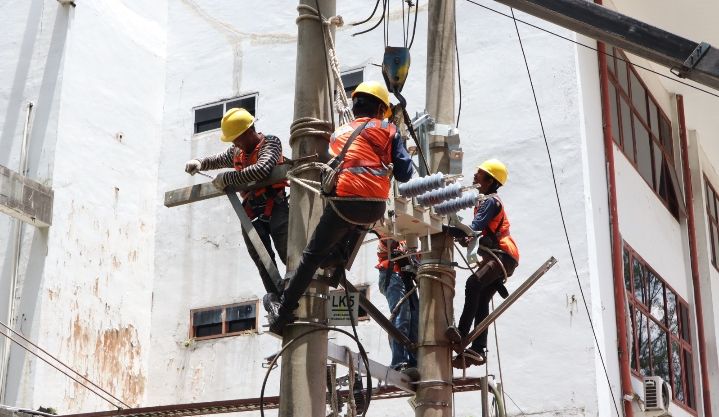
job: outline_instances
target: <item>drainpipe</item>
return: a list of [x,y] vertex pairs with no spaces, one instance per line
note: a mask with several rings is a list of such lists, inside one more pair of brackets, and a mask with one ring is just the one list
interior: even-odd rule
[[685,199],[687,211],[687,230],[690,253],[692,283],[696,314],[700,362],[703,405],[705,417],[712,417],[710,391],[704,329],[704,324],[700,285],[700,280],[694,212],[692,182],[688,154],[687,127],[686,127],[683,96],[678,94],[676,97],[678,114],[683,180],[685,191]]
[[[15,294],[17,286],[20,265],[21,253],[21,247],[24,225],[22,221],[16,219],[14,222],[14,229],[15,233],[13,258],[14,260],[8,296],[8,306],[6,319],[11,328],[15,328]],[[31,115],[34,103],[28,101],[22,139],[20,156],[19,173],[24,176],[27,174],[29,131]],[[6,389],[10,357],[11,340],[6,337],[3,349],[3,360],[0,366],[0,403],[6,403]]]
[[[626,295],[624,287],[622,249],[622,244],[619,229],[616,189],[613,143],[611,135],[611,123],[609,97],[609,84],[605,43],[597,42],[600,74],[603,130],[607,177],[611,235],[612,262],[616,325],[622,401],[625,417],[633,417],[632,400],[634,393],[631,383],[631,374],[629,353],[627,348],[628,344],[626,321],[627,313],[625,309]],[[601,4],[600,0],[595,2]]]

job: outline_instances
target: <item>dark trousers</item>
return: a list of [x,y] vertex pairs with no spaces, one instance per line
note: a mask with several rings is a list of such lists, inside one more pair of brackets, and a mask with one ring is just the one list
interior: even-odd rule
[[[458,327],[458,329],[462,337],[467,337],[472,327],[472,322],[476,326],[489,315],[489,305],[499,285],[503,283],[504,276],[501,268],[493,258],[488,258],[480,262],[476,273],[467,279],[465,291],[465,301]],[[487,329],[478,338],[473,341],[471,349],[481,354],[487,345]],[[498,254],[509,276],[511,276],[517,265],[516,261],[508,255],[502,254]]]
[[[252,223],[263,243],[272,261],[276,266],[275,253],[272,247],[272,242],[274,242],[274,247],[282,262],[286,265],[287,257],[287,244],[289,211],[288,202],[285,196],[276,196],[272,213],[269,219],[263,216],[259,216],[253,219]],[[265,289],[268,293],[277,291],[275,286],[279,285],[269,274],[266,270],[257,252],[251,242],[248,235],[243,230],[242,234],[249,254],[256,266],[263,282]],[[255,207],[257,212],[264,209],[264,205]]]
[[[289,284],[284,292],[283,305],[291,311],[295,309],[301,296],[305,292],[317,270],[321,266],[344,264],[350,253],[366,230],[366,226],[362,226],[351,223],[341,218],[331,204],[327,204],[317,226],[304,251],[298,267],[294,274],[289,274],[290,278]],[[335,200],[336,209],[345,217],[357,223],[372,224],[383,216],[385,209],[385,203],[372,201],[349,201]]]

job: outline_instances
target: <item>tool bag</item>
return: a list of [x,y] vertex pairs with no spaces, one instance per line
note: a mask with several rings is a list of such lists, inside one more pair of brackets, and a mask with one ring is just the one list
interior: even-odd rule
[[339,155],[333,158],[327,163],[327,167],[321,171],[321,190],[322,194],[327,196],[334,195],[343,160],[350,146],[356,138],[366,126],[369,121],[367,121],[355,129],[348,139]]

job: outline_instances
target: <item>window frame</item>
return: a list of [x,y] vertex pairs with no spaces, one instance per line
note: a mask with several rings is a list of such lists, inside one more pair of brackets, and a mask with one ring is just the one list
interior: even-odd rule
[[[219,338],[244,335],[257,334],[259,333],[260,324],[258,311],[260,307],[260,299],[254,299],[250,300],[224,305],[191,309],[190,312],[189,339],[199,341]],[[222,310],[221,314],[222,326],[222,333],[212,335],[197,337],[195,335],[194,317],[195,313],[210,311],[214,310]],[[232,332],[228,331],[229,326],[229,322],[227,319],[227,310],[234,307],[243,306],[246,305],[254,305],[255,309],[255,327],[252,329]]]
[[196,114],[197,111],[216,106],[221,105],[222,109],[221,114],[224,115],[228,109],[227,108],[227,104],[235,101],[250,98],[254,98],[254,113],[255,119],[259,109],[259,91],[247,93],[241,95],[212,102],[193,107],[192,109],[193,115],[193,136],[201,135],[219,130],[221,128],[217,128],[196,132],[197,123]]
[[[719,195],[716,188],[712,184],[706,174],[704,174],[704,181],[705,185],[704,189],[705,197],[705,206],[707,217],[708,230],[709,236],[710,262],[718,272],[719,270],[719,248],[716,247],[713,236],[719,235]],[[712,192],[711,200],[709,193],[710,189]],[[712,204],[714,209],[714,213],[712,213]]]
[[[643,378],[639,354],[640,344],[636,319],[639,312],[648,325],[650,320],[663,331],[666,338],[667,348],[667,358],[669,378],[668,382],[672,388],[672,402],[681,408],[695,415],[697,414],[697,402],[694,366],[693,360],[695,353],[692,345],[691,318],[689,303],[680,296],[677,291],[650,266],[627,242],[623,240],[623,269],[627,263],[625,257],[628,257],[629,275],[624,271],[623,281],[630,317],[632,338],[631,342],[633,347],[630,359],[631,374],[638,378]],[[657,319],[652,312],[651,300],[648,305],[636,297],[633,260],[637,260],[646,271],[653,274],[663,285],[663,298],[664,314],[661,320]],[[672,359],[675,341],[679,347],[679,362],[683,364],[686,353],[691,360],[690,369],[680,366],[680,372],[684,397],[683,401],[676,399],[675,367]],[[674,294],[676,301],[677,334],[673,333],[669,323],[670,318],[668,312],[668,291]],[[649,335],[649,369],[654,370],[654,354],[651,344],[651,335]],[[649,285],[643,281],[642,285],[645,289]],[[686,332],[687,338],[683,338]],[[636,367],[632,366],[632,361]]]
[[[614,97],[615,101],[614,105],[610,104],[610,109],[603,109],[610,114],[611,121],[616,124],[619,137],[615,137],[614,130],[611,133],[613,140],[635,169],[674,218],[678,221],[682,208],[680,200],[681,191],[675,177],[676,170],[674,157],[675,151],[675,136],[672,122],[655,97],[624,52],[617,48],[612,48],[612,56],[607,65],[609,82],[607,87],[614,90],[614,95],[610,90],[610,100]],[[638,129],[645,129],[649,137],[649,152],[648,157],[651,170],[651,180],[646,179],[639,163],[639,153],[637,143]],[[625,125],[626,121],[622,115],[622,103],[629,108],[629,125],[628,129],[631,136],[631,153],[626,152],[625,139]],[[636,108],[633,87],[635,78],[644,92],[644,110]],[[624,65],[626,69],[626,90],[619,77],[618,65]],[[663,142],[662,126],[668,126],[670,150]],[[656,134],[652,129],[653,122],[652,113],[652,108],[656,108]],[[655,153],[657,149],[661,152],[661,160],[658,168],[655,162],[657,157]],[[662,168],[666,163],[668,172],[662,185]],[[671,197],[673,193],[674,203],[676,207],[672,208]],[[661,195],[662,191],[666,198]]]
[[[371,320],[369,313],[360,306],[358,306],[358,311],[359,313],[357,318],[357,322],[367,321]],[[365,298],[370,299],[370,284],[360,284],[355,286],[359,293],[364,293]],[[342,289],[334,289],[329,292],[330,295],[337,294],[344,294],[346,290]],[[361,314],[361,311],[365,311],[365,314]]]

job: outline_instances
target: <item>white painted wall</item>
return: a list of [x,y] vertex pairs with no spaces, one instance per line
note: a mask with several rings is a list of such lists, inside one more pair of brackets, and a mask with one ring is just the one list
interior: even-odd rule
[[[32,240],[28,263],[23,265],[23,284],[19,295],[18,328],[48,351],[133,406],[144,402],[150,333],[149,322],[154,256],[156,181],[163,100],[166,2],[85,2],[74,8],[60,6],[55,0],[22,3],[7,17],[18,29],[25,28],[19,60],[4,67],[3,80],[17,64],[11,99],[2,101],[7,113],[16,112],[18,104],[29,98],[38,103],[32,129],[30,176],[53,186],[55,193],[53,226],[45,232],[28,229],[26,241]],[[107,404],[57,371],[18,350],[12,350],[7,403],[26,407],[52,406],[62,412],[107,409]],[[4,149],[16,149],[21,140],[14,120],[10,116],[9,136],[3,136]]]

